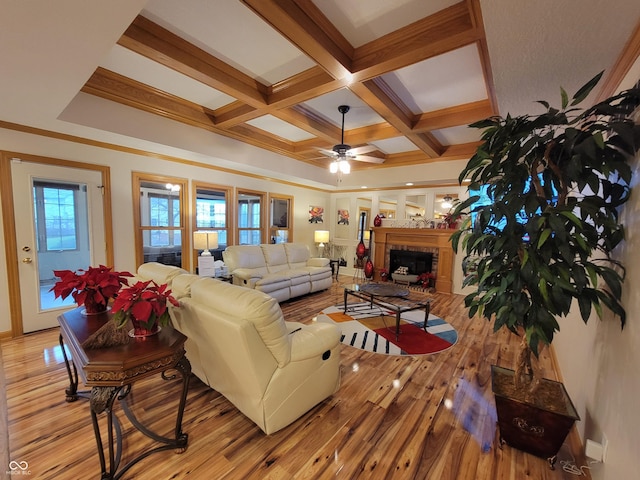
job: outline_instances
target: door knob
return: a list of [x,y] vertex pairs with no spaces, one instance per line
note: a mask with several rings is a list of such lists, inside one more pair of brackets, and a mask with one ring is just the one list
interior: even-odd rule
[[24,258],[22,260],[23,263],[28,264],[32,263],[32,258],[28,257]]

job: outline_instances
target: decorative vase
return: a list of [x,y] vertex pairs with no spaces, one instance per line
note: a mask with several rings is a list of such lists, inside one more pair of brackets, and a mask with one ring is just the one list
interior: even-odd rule
[[364,267],[364,274],[367,279],[371,279],[373,277],[374,271],[374,266],[371,260],[367,258],[367,260]]
[[367,260],[364,267],[364,272],[365,278],[369,280],[373,278],[374,272],[374,266],[371,257],[372,250],[371,249],[372,231],[370,231],[368,251],[368,255]]
[[376,227],[380,227],[382,223],[382,219],[381,219],[380,215],[376,215],[376,217],[374,219],[374,226]]
[[131,322],[134,328],[128,332],[131,337],[148,337],[157,334],[161,329],[158,323],[154,323],[151,328],[147,328],[147,323],[140,321],[131,318]]
[[361,211],[360,239],[360,240],[356,248],[356,256],[359,260],[363,259],[366,253],[366,247],[364,243],[364,229],[365,219],[366,213]]

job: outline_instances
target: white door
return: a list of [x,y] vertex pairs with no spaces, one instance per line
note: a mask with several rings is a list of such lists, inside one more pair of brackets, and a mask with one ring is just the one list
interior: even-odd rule
[[25,333],[58,326],[57,317],[62,311],[74,306],[73,297],[68,297],[64,302],[59,298],[54,300],[54,293],[49,291],[57,279],[53,274],[54,270],[77,270],[106,263],[106,246],[104,234],[104,217],[102,197],[102,173],[97,171],[20,161],[14,160],[11,165],[14,196],[14,210],[16,222],[16,244],[18,249],[20,294],[21,298],[23,327]]

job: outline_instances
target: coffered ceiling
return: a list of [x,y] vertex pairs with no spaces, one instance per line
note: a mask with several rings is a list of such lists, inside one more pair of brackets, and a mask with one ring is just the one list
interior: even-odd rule
[[[233,164],[233,145],[221,140],[221,136],[258,149],[235,148],[247,158],[234,165],[240,170],[269,172],[276,178],[297,178],[302,183],[335,187],[355,186],[361,179],[380,188],[400,185],[400,180],[445,183],[456,180],[446,166],[466,161],[476,148],[480,132],[467,127],[468,123],[499,113],[526,108],[537,98],[556,99],[560,85],[571,91],[602,69],[613,70],[640,17],[640,8],[634,0],[616,2],[617,10],[604,9],[598,0],[587,0],[578,12],[574,2],[543,0],[535,3],[539,8],[508,0],[195,0],[140,0],[114,3],[112,11],[96,2],[70,1],[76,6],[68,23],[83,21],[83,36],[98,36],[103,42],[87,41],[86,52],[76,44],[78,65],[93,66],[80,84],[81,72],[73,76],[77,91],[55,118],[66,123],[55,128],[103,139],[128,144],[229,167]],[[325,172],[331,160],[322,151],[342,142],[340,104],[352,107],[345,116],[344,142],[378,159],[379,163],[352,161],[352,178],[341,185]],[[637,52],[618,70],[633,77]],[[147,129],[122,121],[123,113],[148,125]],[[179,140],[158,133],[172,125]],[[553,84],[553,97],[524,96],[546,93]],[[425,165],[444,174],[426,174]],[[212,149],[201,147],[209,139]],[[90,16],[91,9],[104,20]],[[56,14],[50,22],[62,21]],[[215,144],[225,145],[216,153]]]
[[389,167],[467,156],[473,151],[479,136],[465,125],[495,112],[482,20],[478,6],[472,2],[407,0],[400,2],[353,2],[359,8],[350,8],[350,2],[253,0],[237,1],[190,0],[187,4],[170,0],[153,0],[133,22],[81,90],[89,93],[230,137],[305,162],[326,167],[331,160],[320,152],[341,142],[339,104],[352,107],[345,117],[344,141],[353,147],[372,147],[367,155],[382,158],[383,164],[352,162],[352,169]]

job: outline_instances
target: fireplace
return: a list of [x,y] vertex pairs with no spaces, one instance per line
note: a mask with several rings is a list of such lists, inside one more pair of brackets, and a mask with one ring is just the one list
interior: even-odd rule
[[420,251],[400,249],[390,249],[389,256],[389,271],[393,279],[393,272],[395,272],[398,267],[407,267],[407,274],[412,275],[419,275],[423,273],[432,271],[433,253]]
[[390,250],[415,251],[432,254],[431,272],[436,276],[436,291],[444,293],[451,293],[453,285],[453,268],[454,254],[450,241],[452,230],[424,228],[400,228],[374,227],[373,244],[373,262],[375,266],[374,280],[380,280],[380,271],[384,268],[390,273],[394,272],[390,267]]

